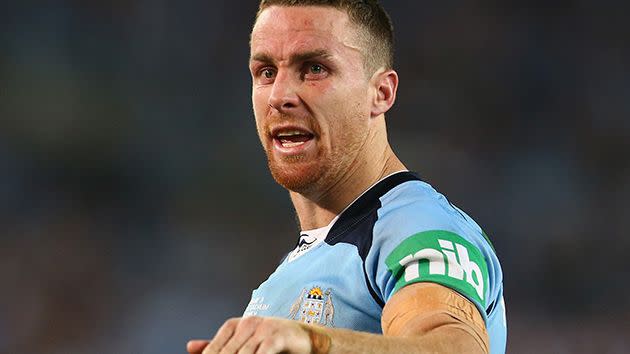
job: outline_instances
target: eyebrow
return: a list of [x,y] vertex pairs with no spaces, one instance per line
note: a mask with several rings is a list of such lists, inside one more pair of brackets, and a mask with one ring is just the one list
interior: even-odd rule
[[[289,63],[293,64],[297,62],[302,62],[311,60],[319,58],[329,58],[333,55],[328,51],[324,49],[316,49],[308,51],[292,54],[289,59]],[[274,63],[275,61],[272,56],[266,53],[256,53],[250,58],[250,62],[252,61],[256,61],[268,63]]]

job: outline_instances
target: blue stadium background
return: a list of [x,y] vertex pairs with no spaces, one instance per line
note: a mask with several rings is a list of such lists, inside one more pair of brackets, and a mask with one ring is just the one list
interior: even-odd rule
[[[249,32],[257,1],[72,1],[57,2],[3,1],[0,5],[0,353],[183,353],[187,338],[210,336],[225,318],[241,314],[251,291],[272,269],[298,235],[288,195],[271,180],[254,130],[247,65]],[[493,241],[504,267],[509,327],[509,353],[624,353],[630,350],[629,222],[630,218],[630,52],[627,2],[562,0],[521,2],[383,1],[395,21],[397,36],[397,69],[402,77],[397,104],[388,117],[392,145],[406,163],[482,224]]]

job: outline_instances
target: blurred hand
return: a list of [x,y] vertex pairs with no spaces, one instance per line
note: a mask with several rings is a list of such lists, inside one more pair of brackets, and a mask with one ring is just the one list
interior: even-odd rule
[[311,354],[311,341],[308,332],[300,322],[277,318],[261,317],[253,317],[233,318],[226,321],[212,340],[190,340],[187,345],[187,351],[191,354],[242,354],[275,354],[279,353],[302,354]]

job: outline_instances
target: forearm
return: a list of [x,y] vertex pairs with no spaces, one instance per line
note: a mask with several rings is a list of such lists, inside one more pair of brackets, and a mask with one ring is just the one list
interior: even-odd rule
[[382,317],[383,335],[306,324],[299,321],[270,317],[255,317],[233,318],[226,321],[211,340],[192,341],[188,343],[188,350],[190,354],[247,353],[339,354],[354,353],[408,353],[412,354],[431,353],[489,353],[489,341],[482,316],[474,305],[453,291],[436,284],[413,284],[402,289],[386,303]]
[[487,353],[468,331],[456,324],[447,324],[431,330],[424,334],[401,337],[395,336],[388,336],[342,329],[335,329],[322,327],[306,326],[310,331],[314,331],[315,341],[315,347],[313,353],[321,354],[374,353],[408,353],[413,354],[436,353]]

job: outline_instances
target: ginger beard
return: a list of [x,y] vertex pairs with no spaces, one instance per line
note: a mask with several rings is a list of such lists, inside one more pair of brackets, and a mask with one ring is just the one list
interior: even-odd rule
[[[368,134],[367,118],[363,110],[356,109],[352,111],[340,112],[345,118],[329,117],[327,129],[323,129],[316,121],[309,124],[315,133],[311,142],[315,144],[315,152],[310,149],[301,154],[283,156],[274,151],[274,143],[273,138],[265,127],[258,127],[259,136],[267,157],[268,166],[271,173],[276,182],[288,190],[305,195],[324,192],[340,180],[343,175],[351,170],[353,163],[359,161],[363,146],[367,142]],[[280,118],[290,121],[293,119],[286,117]]]

